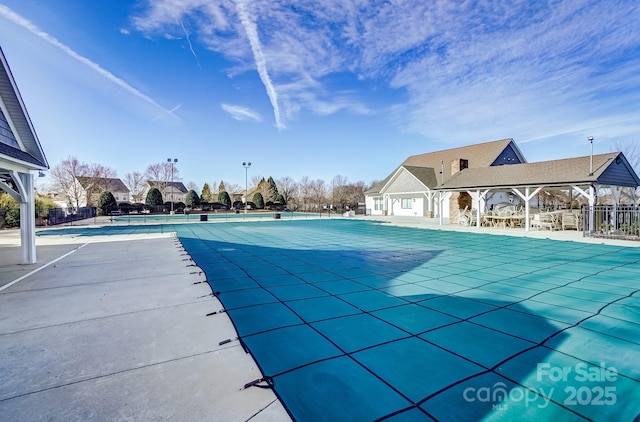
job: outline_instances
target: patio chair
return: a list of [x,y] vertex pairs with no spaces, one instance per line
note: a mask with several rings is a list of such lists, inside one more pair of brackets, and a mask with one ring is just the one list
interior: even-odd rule
[[459,215],[458,222],[460,226],[469,226],[470,224],[471,218],[469,214],[468,213],[468,207],[465,207],[464,209],[459,212]]
[[561,216],[561,226],[562,230],[571,229],[575,230],[579,230],[579,228],[578,217],[572,212],[564,212]]
[[538,213],[534,214],[533,213],[530,217],[530,227],[533,229],[539,229],[541,228],[540,221],[540,214]]
[[557,230],[558,226],[556,215],[548,212],[544,212],[539,214],[539,228],[542,229]]

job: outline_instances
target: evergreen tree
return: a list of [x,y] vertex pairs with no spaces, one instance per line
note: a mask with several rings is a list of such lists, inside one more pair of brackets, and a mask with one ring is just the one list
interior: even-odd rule
[[283,196],[279,192],[273,202],[277,204],[286,205],[286,202]]
[[159,189],[154,187],[155,188],[151,188],[147,194],[145,201],[145,204],[151,206],[161,205],[163,204],[163,200],[162,195]]
[[218,193],[224,192],[226,191],[226,187],[224,181],[221,181],[218,188]]
[[224,204],[227,209],[231,208],[231,199],[229,195],[226,191],[220,191],[218,195],[217,202]]
[[262,195],[260,192],[256,192],[253,197],[253,201],[252,201],[255,205],[256,209],[264,209],[265,203],[264,205],[264,200]]
[[190,207],[194,207],[199,205],[200,203],[200,199],[198,195],[195,191],[196,190],[191,190],[186,194],[185,199],[185,205]]
[[267,202],[276,202],[276,198],[278,194],[278,190],[275,182],[273,178],[270,176],[267,181],[267,194],[266,198]]
[[212,202],[213,197],[209,184],[205,182],[202,189],[201,196],[201,200],[207,202]]
[[97,207],[101,212],[101,215],[108,215],[109,211],[113,210],[117,208],[117,202],[115,198],[111,192],[107,191],[101,193],[98,200]]
[[261,194],[263,198],[268,197],[268,184],[264,178],[264,176],[258,183],[256,187],[256,191],[261,193]]

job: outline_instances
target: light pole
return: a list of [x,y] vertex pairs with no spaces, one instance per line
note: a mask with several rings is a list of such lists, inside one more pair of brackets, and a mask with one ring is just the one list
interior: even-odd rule
[[168,158],[167,161],[170,164],[171,168],[171,205],[170,214],[174,214],[174,193],[173,195],[174,189],[173,185],[174,171],[174,167],[178,160],[177,158],[171,159],[173,158]]
[[248,169],[251,165],[251,162],[244,162],[242,163],[245,169],[245,203],[244,212],[245,216],[247,214],[248,196]]
[[590,162],[590,170],[589,175],[592,176],[593,174],[593,140],[594,140],[593,136],[590,136],[587,138],[591,145]]
[[[595,206],[596,204],[594,200],[594,194],[595,190],[592,183],[589,190],[589,218],[588,225],[589,233],[592,234],[594,230],[595,224]],[[593,136],[590,136],[586,139],[591,143],[590,164],[590,169],[589,176],[593,176]]]

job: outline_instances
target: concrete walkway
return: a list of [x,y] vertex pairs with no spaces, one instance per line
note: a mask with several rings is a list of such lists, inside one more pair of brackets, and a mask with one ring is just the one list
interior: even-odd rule
[[449,224],[447,218],[441,226],[438,218],[433,218],[402,216],[359,216],[354,218],[379,221],[385,224],[401,226],[437,230],[458,231],[484,234],[513,236],[580,242],[595,244],[605,244],[630,247],[640,247],[640,241],[612,239],[596,238],[584,237],[582,231],[570,230],[560,230],[556,231],[531,229],[529,232],[522,228],[475,227],[463,226],[456,224]]
[[237,340],[221,345],[222,340],[235,339],[236,333],[226,313],[205,316],[222,308],[206,283],[194,284],[205,279],[185,254],[174,235],[121,236],[86,238],[63,236],[37,237],[38,264],[20,265],[19,234],[18,230],[5,230],[0,233],[0,415],[2,421],[159,421],[281,421],[290,419],[272,391],[258,388],[243,389],[244,384],[262,376],[251,356],[245,353]]

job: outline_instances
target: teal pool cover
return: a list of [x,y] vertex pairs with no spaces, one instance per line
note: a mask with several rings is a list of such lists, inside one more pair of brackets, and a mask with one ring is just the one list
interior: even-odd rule
[[254,357],[265,377],[254,384],[273,389],[293,419],[301,421],[536,420],[634,420],[640,413],[640,249],[635,248],[506,236],[397,227],[370,221],[332,219],[105,227],[96,231],[75,229],[77,233],[92,234],[174,231],[195,263],[204,271],[212,290],[227,311],[246,350]]

